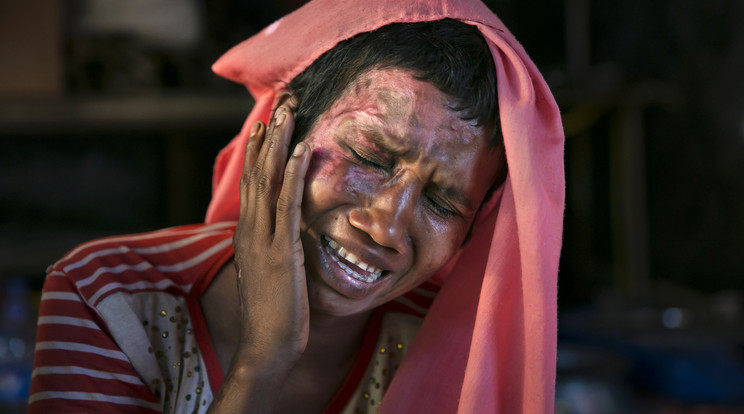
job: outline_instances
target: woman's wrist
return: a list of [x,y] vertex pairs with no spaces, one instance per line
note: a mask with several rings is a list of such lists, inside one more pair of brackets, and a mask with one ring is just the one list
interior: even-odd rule
[[296,356],[289,352],[276,351],[272,352],[258,351],[253,347],[244,347],[240,346],[233,359],[231,370],[236,370],[236,374],[245,379],[256,378],[262,380],[269,378],[284,378],[283,372],[287,374],[293,369],[300,356]]
[[210,409],[209,413],[232,413],[237,412],[260,413],[273,412],[278,402],[278,398],[286,380],[295,364],[285,359],[267,355],[258,356],[252,349],[239,349],[235,355],[229,371]]
[[302,351],[298,350],[289,339],[282,339],[282,335],[278,335],[269,339],[264,338],[263,340],[254,335],[243,333],[238,342],[238,346],[233,361],[246,365],[262,368],[266,366],[270,369],[281,369],[285,367],[291,369],[299,360],[302,355]]

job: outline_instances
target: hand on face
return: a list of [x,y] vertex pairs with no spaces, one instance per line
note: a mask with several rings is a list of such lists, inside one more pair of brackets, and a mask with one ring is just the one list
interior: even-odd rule
[[233,240],[242,318],[240,352],[247,352],[249,357],[263,359],[282,359],[292,364],[303,352],[308,343],[309,313],[303,251],[300,239],[300,210],[304,187],[304,179],[311,155],[306,143],[298,144],[292,156],[287,160],[289,144],[294,126],[293,109],[297,106],[289,92],[279,96],[268,127],[259,122],[254,124],[246,148],[243,171],[240,183],[240,216]]

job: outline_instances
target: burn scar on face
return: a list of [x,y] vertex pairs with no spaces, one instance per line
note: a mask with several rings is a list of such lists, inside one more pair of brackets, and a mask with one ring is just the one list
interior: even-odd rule
[[[379,66],[363,74],[323,113],[309,130],[304,141],[311,145],[313,153],[302,202],[302,238],[311,304],[314,309],[339,315],[372,309],[404,293],[427,279],[451,258],[466,237],[477,210],[495,179],[499,161],[491,155],[484,130],[451,109],[451,99],[429,82],[417,80],[411,71]],[[386,271],[386,275],[362,291],[343,281],[343,273],[328,256],[329,240],[333,240],[368,263]]]
[[[428,188],[468,210],[474,210],[477,205],[461,195],[467,186],[462,184],[463,178],[453,172],[467,167],[466,163],[475,156],[474,151],[480,151],[485,140],[482,127],[472,120],[463,120],[453,109],[451,100],[434,86],[427,82],[416,80],[410,71],[394,68],[372,69],[360,75],[328,110],[322,114],[308,135],[313,137],[314,148],[326,148],[325,152],[314,151],[314,159],[319,166],[312,162],[308,178],[322,180],[341,170],[347,170],[357,175],[357,170],[353,165],[349,168],[349,150],[365,155],[369,153],[382,154],[383,161],[372,160],[384,168],[397,163],[417,163],[416,173],[419,181],[427,183]],[[366,191],[358,184],[346,189],[352,192]]]

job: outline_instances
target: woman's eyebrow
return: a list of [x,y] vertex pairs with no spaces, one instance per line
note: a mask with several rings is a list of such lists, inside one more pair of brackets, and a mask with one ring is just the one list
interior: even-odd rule
[[395,139],[391,139],[389,135],[384,133],[383,133],[378,127],[366,126],[359,129],[366,140],[375,145],[380,150],[404,159],[416,157],[413,153],[413,149],[407,144],[409,140],[404,137],[402,137],[395,135]]

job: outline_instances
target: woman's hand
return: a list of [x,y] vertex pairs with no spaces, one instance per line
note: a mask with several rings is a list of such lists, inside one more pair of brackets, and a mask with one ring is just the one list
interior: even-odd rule
[[305,350],[309,332],[309,312],[304,265],[304,257],[300,236],[301,203],[304,189],[304,179],[310,159],[310,150],[305,142],[298,144],[292,156],[287,161],[288,149],[294,125],[293,111],[296,106],[293,95],[285,92],[279,95],[268,128],[260,123],[254,124],[246,148],[244,165],[240,183],[240,215],[233,241],[241,310],[240,341],[229,371],[209,409],[209,413],[266,413],[275,411],[284,382]]
[[241,300],[242,328],[238,353],[233,364],[244,359],[254,365],[263,361],[273,365],[292,367],[305,350],[308,338],[309,314],[303,250],[300,238],[301,203],[304,189],[304,180],[310,157],[310,151],[306,143],[298,143],[292,156],[287,160],[289,147],[294,125],[293,111],[296,107],[295,97],[285,91],[278,97],[268,128],[259,122],[253,125],[250,138],[246,147],[244,166],[240,184],[240,217],[233,240],[238,278],[238,289]]

